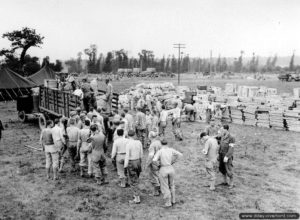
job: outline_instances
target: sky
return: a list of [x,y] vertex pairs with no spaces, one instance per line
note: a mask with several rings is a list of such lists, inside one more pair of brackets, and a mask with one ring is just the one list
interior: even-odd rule
[[[156,57],[168,56],[169,54],[177,56],[178,50],[173,48],[173,43],[184,43],[187,47],[182,51],[192,57],[209,57],[211,49],[213,56],[238,57],[241,50],[245,51],[245,56],[252,56],[253,52],[260,56],[272,56],[276,53],[280,56],[290,56],[294,52],[300,54],[300,32],[299,28],[300,14],[300,0],[294,0],[106,0],[0,0],[0,34],[25,27],[34,28],[39,33],[45,37],[43,47],[29,49],[28,54],[41,57],[49,56],[50,60],[76,58],[78,52],[83,50],[93,44],[98,45],[98,51],[105,54],[109,51],[123,49],[127,50],[130,56],[136,56],[141,49],[153,50]],[[0,38],[0,48],[9,47],[10,44],[8,40]]]

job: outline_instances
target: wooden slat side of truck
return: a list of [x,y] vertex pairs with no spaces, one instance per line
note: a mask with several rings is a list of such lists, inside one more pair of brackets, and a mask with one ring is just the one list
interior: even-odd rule
[[[70,112],[76,110],[77,106],[82,108],[82,100],[77,96],[69,92],[41,86],[39,89],[39,95],[31,96],[24,96],[18,97],[17,102],[17,108],[19,119],[24,122],[29,118],[38,118],[40,129],[44,128],[46,124],[46,120],[51,119],[59,118],[63,116],[66,117],[70,117]],[[114,109],[118,109],[118,94],[114,92],[113,96],[112,107]],[[105,94],[105,91],[99,89],[98,94]]]

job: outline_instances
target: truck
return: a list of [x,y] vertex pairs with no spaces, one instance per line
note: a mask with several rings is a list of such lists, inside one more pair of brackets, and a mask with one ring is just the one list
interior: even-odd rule
[[[31,95],[21,96],[17,98],[17,105],[18,117],[22,122],[26,122],[30,118],[37,118],[40,129],[45,128],[47,119],[53,119],[63,117],[70,117],[70,112],[76,110],[77,107],[82,107],[82,100],[77,96],[71,93],[66,91],[62,91],[55,88],[40,86],[38,95]],[[118,109],[118,98],[119,94],[113,93],[112,109]],[[97,90],[99,94],[105,94],[105,91],[101,90]]]
[[280,74],[278,77],[279,80],[284,81],[289,81],[287,82],[296,81],[300,81],[300,75],[298,74],[284,73],[285,74]]

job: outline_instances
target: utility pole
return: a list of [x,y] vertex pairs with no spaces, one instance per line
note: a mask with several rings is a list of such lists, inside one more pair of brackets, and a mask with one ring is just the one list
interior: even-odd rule
[[174,47],[172,48],[178,49],[178,85],[180,85],[180,56],[181,52],[180,50],[185,48],[185,44],[177,43],[178,44],[173,44]]

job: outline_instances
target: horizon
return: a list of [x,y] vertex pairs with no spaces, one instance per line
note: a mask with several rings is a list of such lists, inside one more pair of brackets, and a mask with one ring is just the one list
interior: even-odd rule
[[[88,1],[76,0],[57,0],[43,1],[33,0],[29,1],[19,0],[2,2],[0,17],[4,21],[0,28],[0,34],[27,27],[36,29],[37,33],[45,37],[43,45],[39,48],[30,48],[27,54],[39,57],[41,61],[44,57],[49,56],[51,61],[58,60],[66,60],[77,57],[77,53],[95,43],[98,47],[97,56],[101,53],[105,56],[110,51],[123,49],[128,51],[128,57],[138,57],[138,52],[143,49],[152,50],[157,58],[174,54],[177,59],[178,51],[173,48],[173,44],[178,42],[187,44],[183,55],[194,57],[209,58],[211,49],[215,57],[238,58],[242,49],[245,53],[243,57],[251,57],[253,52],[260,57],[272,57],[276,54],[280,57],[291,57],[294,51],[296,56],[300,49],[300,32],[295,30],[300,17],[297,12],[300,7],[300,2],[296,0],[285,1],[281,0],[244,0],[242,6],[238,0],[213,1],[203,0],[199,1],[193,0],[188,0],[184,2],[167,0],[162,2],[155,0],[150,1],[142,0],[113,0],[109,2],[92,0]],[[6,39],[0,38],[1,48],[9,48],[10,42]],[[10,16],[13,10],[14,15]],[[84,54],[83,59],[87,59]]]

